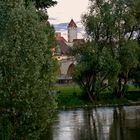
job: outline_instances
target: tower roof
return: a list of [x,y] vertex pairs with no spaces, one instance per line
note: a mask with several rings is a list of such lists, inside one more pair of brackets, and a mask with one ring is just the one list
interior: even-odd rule
[[73,27],[77,28],[77,26],[73,19],[71,19],[70,24],[69,22],[68,27]]

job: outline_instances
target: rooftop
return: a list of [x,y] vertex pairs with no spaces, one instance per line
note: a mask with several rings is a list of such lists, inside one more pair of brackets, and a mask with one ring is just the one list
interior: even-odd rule
[[70,24],[69,22],[68,27],[73,27],[77,28],[77,26],[73,19],[71,19]]

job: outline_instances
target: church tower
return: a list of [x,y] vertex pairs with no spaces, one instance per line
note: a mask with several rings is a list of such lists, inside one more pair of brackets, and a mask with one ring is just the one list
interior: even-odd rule
[[73,19],[71,19],[70,23],[68,25],[68,42],[71,43],[72,43],[74,39],[77,39],[77,26]]

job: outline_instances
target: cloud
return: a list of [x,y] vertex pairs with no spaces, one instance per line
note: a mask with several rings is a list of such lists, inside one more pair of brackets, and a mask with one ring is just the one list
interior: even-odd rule
[[68,23],[67,22],[65,23],[53,24],[56,31],[68,30],[67,29]]
[[51,24],[55,24],[58,23],[58,18],[56,17],[49,17],[49,19],[48,19]]
[[[48,15],[50,16],[49,20],[50,22],[54,27],[56,32],[61,32],[62,36],[66,38],[64,39],[67,39],[67,28],[68,24],[72,18],[73,20],[74,18],[75,23],[76,22],[78,29],[77,28],[78,34],[78,38],[83,38],[85,33],[84,30],[83,24],[81,22],[81,18],[82,14],[86,12],[89,5],[87,4],[89,4],[89,0],[57,0],[58,4],[55,6],[48,9]],[[80,6],[76,6],[79,5],[80,2]]]
[[83,27],[78,27],[77,30],[79,32],[83,31]]
[[87,7],[88,7],[89,0],[57,0],[58,4],[55,6],[48,9],[48,15],[52,17],[58,17],[59,23],[61,22],[70,21],[71,17],[72,18],[76,21],[81,20],[81,15],[87,11]]
[[80,38],[84,38],[85,36],[85,29],[82,23],[80,22],[82,21],[78,21],[76,22],[78,29],[77,27],[78,35]]
[[57,20],[57,18],[49,17],[49,20],[52,21]]
[[[67,27],[69,23],[67,22],[63,23],[55,24],[52,25],[54,26],[56,31],[68,30],[67,29]],[[77,29],[78,33],[79,33],[84,30],[84,28],[81,22],[79,21],[76,22],[78,28]]]

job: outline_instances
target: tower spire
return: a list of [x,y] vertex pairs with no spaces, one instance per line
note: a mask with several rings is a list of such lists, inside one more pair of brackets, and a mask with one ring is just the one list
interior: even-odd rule
[[68,27],[73,27],[77,28],[77,26],[73,19],[71,19],[70,24],[69,22]]
[[73,42],[74,39],[77,39],[77,26],[73,19],[71,19],[70,23],[68,25],[68,42],[71,42],[69,43]]

